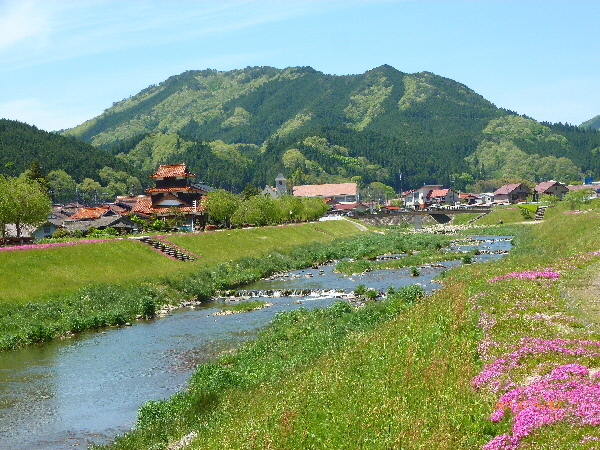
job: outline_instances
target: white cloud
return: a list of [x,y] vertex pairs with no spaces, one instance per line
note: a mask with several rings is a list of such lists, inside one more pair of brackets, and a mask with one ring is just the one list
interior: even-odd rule
[[49,18],[45,13],[44,8],[39,8],[37,3],[33,1],[25,1],[11,0],[0,4],[0,31],[0,49],[10,48],[25,41],[29,43],[38,43],[44,40],[48,32],[49,22]]
[[181,0],[175,1],[75,0],[48,1],[32,0],[8,0],[0,10],[0,56],[3,61],[0,72],[32,67],[54,61],[64,61],[84,56],[153,46],[207,37],[214,39],[230,33],[304,14],[315,10],[314,2],[281,2],[240,0],[202,1]]

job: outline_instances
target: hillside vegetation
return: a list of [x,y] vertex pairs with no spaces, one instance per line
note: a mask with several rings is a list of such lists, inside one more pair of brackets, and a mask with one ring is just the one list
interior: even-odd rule
[[580,126],[584,128],[590,128],[598,130],[600,129],[600,115],[599,115],[587,121],[582,123]]
[[599,173],[600,169],[600,132],[568,125],[541,123],[497,107],[461,83],[427,72],[407,74],[385,65],[357,75],[337,76],[324,74],[309,67],[286,68],[254,67],[223,72],[210,70],[184,72],[114,104],[101,115],[65,132],[101,148],[148,174],[160,163],[186,162],[199,179],[215,186],[240,191],[248,182],[260,187],[271,183],[280,171],[294,184],[357,181],[364,186],[376,181],[400,189],[399,173],[403,174],[403,187],[432,183],[451,184],[461,189],[479,179],[496,178],[526,178],[533,182],[552,178],[567,182],[579,180],[583,172]]
[[125,171],[137,176],[141,176],[139,172],[121,160],[80,140],[55,133],[50,133],[20,122],[0,118],[0,175],[17,176],[26,170],[31,165],[32,161],[37,160],[46,172],[57,170],[65,170],[76,182],[81,182],[84,178],[99,179],[99,171],[106,166],[116,171]]

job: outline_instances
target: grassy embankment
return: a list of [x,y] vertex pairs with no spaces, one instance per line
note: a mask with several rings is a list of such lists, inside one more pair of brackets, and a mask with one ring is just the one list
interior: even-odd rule
[[[339,303],[324,311],[299,311],[278,317],[273,326],[234,355],[223,356],[216,362],[199,366],[186,390],[169,400],[147,403],[141,410],[137,429],[113,444],[120,449],[163,448],[186,435],[191,449],[264,449],[355,449],[424,448],[447,449],[509,449],[592,448],[600,436],[600,385],[597,378],[588,376],[587,370],[600,367],[598,323],[589,317],[590,306],[580,290],[591,285],[590,279],[600,266],[600,256],[592,252],[600,249],[600,209],[584,214],[568,214],[560,207],[550,209],[543,223],[522,228],[514,252],[499,262],[463,266],[446,274],[444,289],[411,305],[414,296],[406,295],[389,303],[373,303],[355,312]],[[591,325],[585,327],[579,316],[587,317]]]
[[[188,235],[163,237],[200,256],[194,263],[174,261],[156,252],[143,243],[127,239],[30,250],[0,251],[0,351],[47,340],[71,331],[75,332],[107,325],[121,325],[141,316],[151,317],[161,304],[210,295],[223,282],[235,283],[254,279],[269,270],[269,264],[251,260],[276,250],[282,254],[300,246],[310,247],[357,234],[359,230],[349,222],[334,221],[283,227],[270,227]],[[231,274],[222,266],[225,262],[242,259],[248,267],[237,268],[242,274]],[[219,273],[212,273],[219,267]]]
[[204,300],[216,294],[218,290],[235,288],[272,273],[305,267],[314,263],[345,257],[371,257],[384,252],[412,248],[418,250],[441,245],[447,238],[443,236],[416,237],[399,233],[360,233],[357,227],[345,220],[288,227],[274,227],[195,235],[180,235],[161,237],[200,256],[193,264],[172,261],[141,243],[126,240],[62,247],[0,253],[10,268],[3,276],[5,285],[10,286],[11,280],[23,280],[22,275],[36,273],[29,284],[21,283],[23,291],[10,297],[12,301],[0,301],[0,349],[9,349],[48,340],[66,333],[112,325],[121,325],[139,318],[152,318],[160,305],[188,300]]

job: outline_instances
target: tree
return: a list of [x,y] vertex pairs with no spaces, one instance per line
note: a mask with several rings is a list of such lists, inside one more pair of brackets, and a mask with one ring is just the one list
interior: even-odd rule
[[32,181],[38,182],[42,190],[48,191],[49,188],[47,179],[42,167],[37,159],[34,159],[29,166],[28,169],[23,172],[22,176]]
[[302,213],[302,219],[312,220],[317,218],[323,215],[328,211],[329,207],[323,200],[323,199],[315,197],[311,198],[306,197],[301,199],[304,207]]
[[597,193],[592,189],[579,189],[581,190],[572,191],[568,192],[563,198],[563,200],[571,210],[579,209],[582,205],[590,203],[592,199],[597,197]]
[[302,211],[304,210],[304,206],[301,199],[292,195],[285,195],[276,199],[276,203],[280,209],[280,214],[283,220],[283,221],[292,220],[296,220],[301,218]]
[[219,225],[220,224],[229,225],[231,217],[241,204],[241,199],[236,195],[223,189],[218,189],[208,193],[203,200],[202,204],[205,210],[209,215],[211,223]]
[[50,193],[53,200],[55,202],[63,204],[68,202],[74,200],[76,184],[75,180],[65,171],[61,169],[55,170],[48,173],[47,177]]
[[99,194],[101,194],[103,189],[100,183],[90,178],[84,178],[82,183],[78,184],[77,186],[81,197],[76,200],[84,202],[82,203],[91,204],[96,203],[96,200]]
[[236,211],[231,218],[231,222],[237,225],[248,223],[257,226],[262,226],[281,222],[280,211],[274,199],[269,196],[255,195],[244,201]]
[[247,200],[253,196],[256,196],[260,194],[260,189],[259,189],[251,184],[247,184],[241,194],[241,196],[243,200]]
[[43,190],[39,183],[23,177],[8,179],[0,177],[0,225],[4,236],[5,224],[15,224],[17,238],[21,236],[23,225],[29,225],[36,226],[46,221],[51,210],[51,204],[49,196]]

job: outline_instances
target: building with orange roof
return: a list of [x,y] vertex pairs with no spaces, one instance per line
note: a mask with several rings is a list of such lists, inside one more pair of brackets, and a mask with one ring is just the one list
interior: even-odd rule
[[186,225],[203,225],[205,221],[204,212],[201,202],[202,197],[214,189],[205,185],[191,183],[190,179],[196,176],[190,172],[185,164],[176,164],[172,165],[160,165],[155,173],[149,176],[155,180],[155,186],[145,190],[146,195],[137,197],[135,205],[131,208],[131,213],[146,216],[154,215],[165,220],[181,213],[185,218]]
[[339,183],[335,184],[305,185],[293,186],[293,195],[297,197],[314,197],[327,198],[331,200],[335,200],[338,203],[354,203],[359,201],[358,189],[356,183]]

